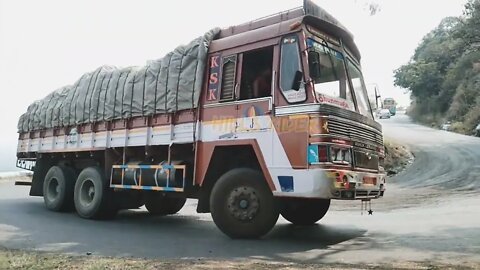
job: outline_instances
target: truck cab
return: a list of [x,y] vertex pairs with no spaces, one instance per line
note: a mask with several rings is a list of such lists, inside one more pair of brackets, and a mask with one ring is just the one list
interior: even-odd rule
[[[384,156],[381,126],[374,120],[360,66],[360,55],[351,35],[341,24],[322,10],[307,1],[303,9],[295,9],[242,25],[222,30],[219,38],[212,42],[209,51],[209,65],[202,104],[202,141],[199,146],[201,150],[199,157],[204,160],[203,154],[212,155],[215,149],[245,145],[253,149],[260,162],[260,166],[275,196],[289,198],[342,199],[371,199],[383,196],[385,188],[385,177],[382,165]],[[268,91],[255,92],[257,79],[270,80],[262,85],[269,87]],[[200,169],[197,173],[197,183],[201,186],[206,173]]]

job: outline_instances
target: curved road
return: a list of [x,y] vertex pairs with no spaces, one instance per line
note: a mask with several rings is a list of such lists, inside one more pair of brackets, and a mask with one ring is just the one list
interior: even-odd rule
[[459,264],[470,263],[480,264],[480,139],[431,129],[413,124],[402,114],[387,120],[382,120],[386,137],[408,145],[416,157],[415,161],[406,171],[390,180],[385,198],[372,202],[373,215],[361,215],[359,202],[334,202],[329,212],[319,225],[308,227],[294,227],[281,218],[274,229],[262,240],[231,240],[218,231],[208,214],[195,214],[195,201],[190,201],[177,215],[166,217],[150,217],[144,209],[124,211],[114,221],[92,221],[79,218],[73,213],[56,213],[47,211],[44,207],[42,198],[28,197],[28,187],[15,187],[12,182],[0,182],[0,247],[55,251],[77,254],[91,252],[96,255],[162,258],[180,258],[253,259],[270,262],[331,263],[391,263],[407,261],[422,261]]

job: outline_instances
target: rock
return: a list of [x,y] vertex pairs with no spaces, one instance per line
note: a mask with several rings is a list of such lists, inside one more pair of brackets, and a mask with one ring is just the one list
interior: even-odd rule
[[397,175],[395,174],[399,173],[395,170],[388,170],[387,172],[387,176]]

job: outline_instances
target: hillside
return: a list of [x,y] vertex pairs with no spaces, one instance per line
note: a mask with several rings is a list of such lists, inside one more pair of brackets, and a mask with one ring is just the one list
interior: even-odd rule
[[412,102],[409,113],[412,118],[423,123],[434,126],[438,126],[445,121],[451,121],[453,130],[461,133],[472,134],[475,127],[480,121],[480,0],[470,0],[466,5],[462,16],[445,18],[439,26],[425,36],[417,48],[409,63],[398,68],[394,73],[395,85],[410,90],[412,98]]

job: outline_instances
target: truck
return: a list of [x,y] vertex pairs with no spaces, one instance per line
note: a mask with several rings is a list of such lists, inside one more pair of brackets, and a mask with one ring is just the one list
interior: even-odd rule
[[386,98],[383,100],[382,107],[384,109],[388,109],[391,115],[394,116],[396,113],[396,108],[397,104],[396,101],[392,98]]
[[197,200],[197,213],[209,213],[217,227],[230,238],[259,238],[268,233],[275,225],[280,215],[295,225],[312,225],[324,217],[332,200],[370,201],[384,196],[386,182],[383,162],[385,157],[381,125],[374,120],[360,66],[360,53],[354,42],[353,35],[335,18],[313,2],[306,0],[302,6],[243,24],[221,29],[217,28],[143,67],[118,68],[105,66],[84,75],[72,85],[60,88],[41,100],[32,103],[19,119],[18,130],[17,167],[33,171],[30,196],[43,196],[46,208],[53,211],[75,211],[83,219],[111,219],[122,209],[134,209],[144,206],[151,215],[173,215],[182,209],[187,199]]

